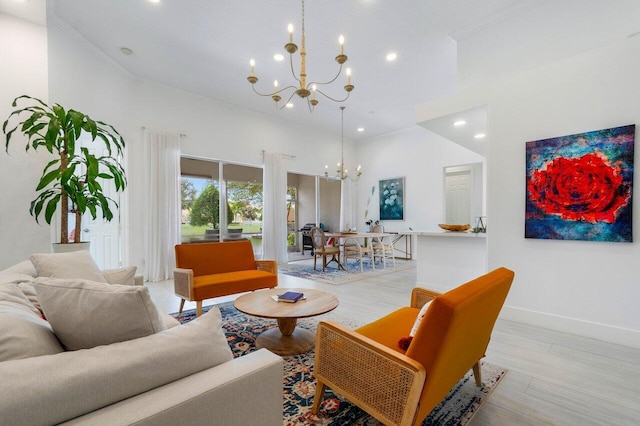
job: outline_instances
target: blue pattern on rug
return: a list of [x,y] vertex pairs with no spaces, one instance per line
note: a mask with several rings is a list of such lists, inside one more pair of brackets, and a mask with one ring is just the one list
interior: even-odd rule
[[[315,392],[316,382],[313,372],[314,350],[303,354],[284,357],[283,400],[283,426],[314,425],[335,425],[382,426],[382,424],[357,407],[327,388],[319,413],[315,415],[310,413]],[[435,408],[422,424],[423,426],[458,425],[466,424],[506,372],[507,370],[485,363],[482,365],[484,385],[481,389],[477,387],[471,373],[467,373],[440,405]],[[217,305],[223,317],[223,329],[235,358],[255,351],[255,339],[260,333],[277,326],[275,321],[247,316],[235,309],[232,301]],[[299,319],[298,325],[312,331],[316,330],[318,318]],[[186,310],[180,316],[173,314],[182,324],[195,319],[195,310]],[[202,312],[207,312],[212,306],[205,306]]]
[[360,265],[358,260],[350,260],[346,266],[346,270],[340,270],[334,262],[329,264],[323,272],[322,269],[322,262],[319,258],[317,268],[315,271],[312,263],[304,262],[291,262],[286,265],[279,266],[279,272],[288,275],[327,283],[335,285],[340,285],[373,277],[416,267],[416,261],[410,261],[397,259],[395,268],[391,261],[387,261],[387,265],[384,269],[380,263],[376,263],[376,269],[372,268],[371,259],[363,259],[363,271],[360,270]]

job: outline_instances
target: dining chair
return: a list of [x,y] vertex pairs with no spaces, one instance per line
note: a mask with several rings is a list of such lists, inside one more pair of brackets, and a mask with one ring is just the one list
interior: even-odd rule
[[375,269],[375,262],[373,249],[372,245],[361,245],[357,238],[346,238],[343,244],[343,254],[344,264],[348,266],[348,258],[355,258],[359,260],[360,268],[361,272],[363,272],[363,256],[369,256],[372,261],[372,268]]
[[[393,267],[395,267],[395,258],[394,251],[393,242],[390,236],[386,236],[382,237],[374,237],[372,243],[374,262],[376,257],[382,258],[382,264],[383,268],[386,268],[386,259],[390,256],[393,262]],[[376,233],[384,233],[384,229],[382,225],[375,225],[371,230],[371,232]]]
[[[318,227],[313,227],[309,232],[313,246],[314,264],[314,270],[316,270],[317,258],[321,256],[323,265],[322,270],[323,272],[329,263],[335,261],[340,269],[345,270],[339,260],[340,251],[340,247],[328,243],[324,231]],[[327,260],[328,256],[332,256],[330,260]]]

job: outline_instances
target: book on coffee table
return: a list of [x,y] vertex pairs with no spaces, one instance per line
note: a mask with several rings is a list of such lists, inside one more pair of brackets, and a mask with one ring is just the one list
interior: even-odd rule
[[304,294],[299,292],[286,292],[278,296],[278,301],[281,302],[293,303],[296,302],[304,297]]

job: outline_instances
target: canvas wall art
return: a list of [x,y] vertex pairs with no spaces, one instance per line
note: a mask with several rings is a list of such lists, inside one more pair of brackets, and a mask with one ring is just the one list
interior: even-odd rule
[[379,190],[380,220],[404,220],[404,177],[379,180]]
[[635,125],[624,126],[530,142],[526,142],[526,193],[525,238],[622,242],[632,242],[632,185],[633,181]]

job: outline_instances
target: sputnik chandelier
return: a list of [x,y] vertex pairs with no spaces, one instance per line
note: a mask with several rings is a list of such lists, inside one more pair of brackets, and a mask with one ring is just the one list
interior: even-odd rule
[[[355,177],[349,176],[348,171],[345,167],[344,162],[344,111],[345,107],[341,105],[341,125],[342,129],[341,136],[341,161],[337,165],[336,175],[332,178],[343,180],[349,179],[354,182],[358,180],[362,173],[361,165],[358,165],[356,172],[357,173]],[[329,165],[325,165],[325,177],[329,178],[328,166]]]
[[[289,41],[284,47],[290,56],[291,70],[294,78],[299,83],[296,85],[292,85],[279,89],[279,85],[277,80],[274,81],[274,85],[275,91],[271,93],[260,93],[254,86],[259,80],[255,73],[255,62],[252,58],[250,61],[250,76],[246,78],[250,82],[255,93],[261,96],[270,96],[275,102],[277,107],[281,109],[288,105],[294,95],[298,95],[301,99],[306,99],[310,112],[313,112],[314,108],[319,102],[317,98],[317,93],[334,102],[343,102],[347,100],[354,87],[351,83],[351,68],[346,68],[346,84],[343,89],[347,92],[345,99],[336,99],[328,95],[321,90],[318,86],[328,85],[334,82],[340,75],[342,71],[343,65],[348,59],[344,52],[344,38],[341,34],[339,38],[340,49],[339,54],[334,58],[339,65],[338,73],[331,80],[324,82],[311,82],[307,83],[306,58],[305,37],[305,17],[304,0],[302,0],[302,16],[300,60],[300,69],[299,76],[296,76],[293,61],[293,54],[298,51],[298,47],[293,41],[293,24],[288,24],[289,37]],[[286,96],[291,88],[293,90],[285,103],[281,107],[277,103],[282,99],[281,94]]]

